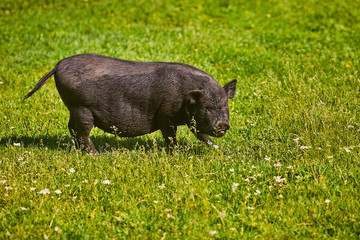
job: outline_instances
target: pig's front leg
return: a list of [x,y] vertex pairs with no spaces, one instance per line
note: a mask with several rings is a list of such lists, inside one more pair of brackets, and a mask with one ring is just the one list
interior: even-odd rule
[[160,129],[167,145],[168,150],[171,147],[176,145],[177,144],[176,137],[177,127],[175,126],[163,125],[161,129]]

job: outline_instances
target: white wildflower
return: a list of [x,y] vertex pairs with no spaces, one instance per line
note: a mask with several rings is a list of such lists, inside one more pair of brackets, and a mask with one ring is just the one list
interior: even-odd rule
[[55,193],[57,194],[61,194],[63,192],[60,190],[56,190]]
[[333,158],[333,156],[329,156],[326,158],[331,159]]
[[232,231],[236,231],[236,228],[231,228],[228,230]]
[[266,155],[264,159],[267,161],[270,161],[271,158],[267,156]]
[[33,191],[37,189],[34,187],[30,187],[30,191]]
[[50,193],[49,189],[44,189],[39,192],[37,193],[45,195],[47,194],[51,194]]
[[344,150],[349,153],[352,151],[348,148],[346,147],[345,147],[344,146]]
[[111,184],[110,181],[111,180],[105,180],[101,183],[108,185]]
[[249,182],[249,178],[247,178],[243,181]]
[[257,191],[253,194],[258,195],[261,193],[260,190],[255,190]]
[[277,167],[281,167],[283,165],[280,163],[276,163],[272,166]]
[[212,235],[216,235],[218,232],[215,230],[211,231],[209,231],[209,234]]
[[247,209],[252,210],[254,210],[254,207],[247,207]]
[[221,217],[225,217],[226,216],[226,212],[224,211],[220,212],[219,213],[220,218]]
[[19,143],[13,143],[14,146],[21,146],[21,144]]
[[4,184],[4,182],[5,184],[7,180],[1,180],[0,183]]
[[313,147],[309,146],[300,146],[300,149],[304,150],[305,149],[311,149]]
[[239,185],[239,183],[233,183],[232,187],[232,191],[235,192],[235,191]]
[[300,139],[300,137],[293,139],[293,141],[298,142]]
[[14,189],[10,186],[5,186],[5,190],[11,190]]
[[159,202],[155,200],[154,199],[154,203],[157,204]]
[[157,187],[160,189],[165,189],[166,188],[165,184],[162,184]]
[[59,228],[56,226],[54,229],[56,232],[59,231]]
[[69,171],[70,173],[74,173],[76,171],[74,170],[76,169],[73,168],[69,169]]
[[167,218],[171,219],[175,219],[175,217],[173,215],[169,214],[167,214]]
[[229,169],[229,171],[233,173],[234,171],[234,169]]
[[329,204],[327,203],[330,203],[330,201],[331,200],[327,199],[326,198],[325,203]]
[[286,181],[286,179],[281,177],[282,176],[274,176],[275,180],[275,181],[280,183]]
[[66,184],[68,185],[63,185],[66,187],[70,187],[70,184]]
[[77,199],[77,196],[74,196],[73,199]]
[[24,211],[28,209],[24,207],[20,207],[20,209]]

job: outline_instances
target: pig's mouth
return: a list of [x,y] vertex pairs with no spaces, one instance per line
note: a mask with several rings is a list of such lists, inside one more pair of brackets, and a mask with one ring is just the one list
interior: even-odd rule
[[225,135],[226,134],[226,130],[225,129],[221,129],[216,131],[215,132],[215,136],[217,137],[221,137]]

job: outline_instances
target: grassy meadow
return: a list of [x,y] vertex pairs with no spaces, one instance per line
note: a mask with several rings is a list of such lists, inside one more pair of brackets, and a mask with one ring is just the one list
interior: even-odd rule
[[[0,239],[359,239],[360,235],[360,72],[360,1],[286,0],[191,1],[143,0],[103,1],[1,0],[0,8]],[[53,78],[29,99],[22,100],[44,74],[52,69],[59,60],[80,53],[96,53],[129,60],[182,62],[200,68],[213,76],[222,85],[233,79],[239,79],[235,98],[229,101],[231,130],[222,138],[214,138],[220,149],[209,148],[195,138],[186,127],[181,127],[177,136],[179,143],[172,154],[167,152],[160,132],[134,138],[117,138],[94,128],[90,136],[101,155],[93,156],[76,151],[67,127],[69,114],[56,89]]]

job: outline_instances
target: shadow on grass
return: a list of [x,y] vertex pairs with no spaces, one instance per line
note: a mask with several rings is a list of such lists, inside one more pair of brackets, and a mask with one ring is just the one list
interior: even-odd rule
[[[95,146],[98,151],[103,152],[118,150],[123,148],[127,149],[131,151],[141,149],[146,152],[150,150],[157,149],[161,150],[166,148],[166,142],[161,138],[154,138],[154,139],[143,137],[125,138],[117,137],[109,135],[103,135],[99,136],[91,136],[91,139]],[[59,136],[41,135],[39,136],[12,136],[4,137],[0,138],[0,145],[4,146],[16,144],[20,143],[22,147],[37,148],[45,148],[53,150],[75,150],[75,145],[72,138],[69,136]],[[178,144],[179,147],[184,149],[193,148],[190,143],[180,140]]]

